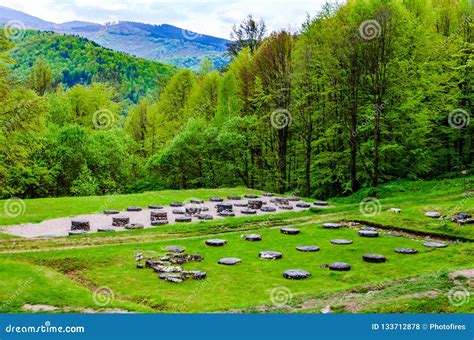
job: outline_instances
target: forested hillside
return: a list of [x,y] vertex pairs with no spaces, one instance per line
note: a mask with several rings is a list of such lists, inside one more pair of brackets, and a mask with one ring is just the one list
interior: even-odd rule
[[15,45],[11,55],[15,62],[13,67],[15,78],[25,80],[29,76],[30,70],[37,60],[47,62],[51,68],[53,85],[60,83],[67,87],[72,87],[77,84],[87,85],[96,82],[106,82],[115,88],[120,98],[135,102],[142,96],[156,92],[160,82],[163,84],[175,71],[175,67],[144,59],[136,58],[126,54],[106,49],[92,41],[75,36],[61,35],[47,32],[31,31],[26,31],[23,35],[14,40]]
[[[325,6],[320,13],[306,22],[297,35],[282,31],[272,33],[263,40],[245,40],[225,72],[213,71],[212,60],[204,61],[198,74],[186,69],[178,70],[157,95],[140,96],[153,87],[141,70],[153,68],[140,59],[137,67],[125,56],[102,63],[93,50],[81,45],[72,56],[70,48],[56,49],[63,41],[54,35],[42,34],[26,38],[40,41],[36,56],[24,42],[12,47],[1,37],[0,110],[0,195],[27,197],[98,194],[168,188],[186,188],[243,185],[264,190],[293,193],[321,198],[348,194],[369,185],[375,195],[378,184],[400,178],[418,179],[458,176],[472,171],[474,154],[472,117],[473,11],[470,1],[418,0],[410,1],[352,0],[342,7]],[[67,89],[52,86],[41,60],[46,56],[55,74],[68,75],[72,79],[82,79],[81,72],[87,70],[86,84]],[[132,100],[140,98],[136,105],[127,110],[127,120],[121,121],[119,114],[126,105],[119,95]],[[11,68],[8,51],[13,50],[19,66]],[[123,80],[121,90],[117,91],[115,76]]]

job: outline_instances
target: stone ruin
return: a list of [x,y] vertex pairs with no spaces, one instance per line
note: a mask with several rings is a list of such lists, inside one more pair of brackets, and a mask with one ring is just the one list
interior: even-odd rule
[[166,212],[161,212],[151,211],[150,214],[150,218],[151,224],[152,226],[156,226],[166,224],[168,224],[168,216]]
[[152,257],[145,258],[145,265],[140,264],[144,258],[143,254],[138,254],[135,258],[137,262],[137,268],[141,269],[144,268],[153,269],[154,272],[158,274],[159,279],[169,282],[176,283],[180,283],[188,279],[200,280],[206,278],[206,271],[195,270],[187,271],[182,268],[182,265],[191,261],[200,262],[204,259],[200,254],[189,254],[185,253],[185,249],[177,246],[170,246],[165,248],[168,252],[167,254],[158,258]]

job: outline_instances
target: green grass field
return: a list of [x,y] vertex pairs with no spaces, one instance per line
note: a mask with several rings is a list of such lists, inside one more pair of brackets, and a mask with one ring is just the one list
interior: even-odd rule
[[[381,187],[374,215],[362,214],[359,203],[367,194],[363,191],[353,196],[328,200],[336,207],[305,212],[230,219],[181,225],[174,225],[121,233],[94,234],[68,238],[24,239],[5,236],[0,242],[0,309],[6,313],[39,311],[64,312],[99,312],[116,311],[174,313],[179,312],[268,312],[319,313],[324,307],[338,313],[394,312],[473,312],[474,306],[472,297],[461,304],[452,302],[453,290],[472,291],[472,283],[460,276],[455,284],[449,274],[456,270],[474,268],[473,225],[459,226],[447,219],[435,220],[424,217],[424,211],[435,210],[450,216],[461,211],[474,214],[473,196],[467,191],[474,186],[474,177],[433,182],[397,182]],[[25,200],[26,214],[13,218],[1,217],[1,225],[39,221],[50,218],[93,212],[107,208],[122,209],[130,205],[165,204],[175,201],[198,197],[203,199],[218,195],[241,194],[252,191],[244,188],[212,190],[169,191],[122,196]],[[140,252],[147,254],[164,254],[166,245],[184,246],[188,252],[204,255],[204,261],[187,263],[183,267],[187,270],[205,270],[208,278],[200,281],[189,280],[179,284],[161,281],[151,269],[136,269],[134,255]],[[342,221],[364,221],[379,225],[380,238],[360,238],[355,227],[330,230],[321,228],[323,222]],[[313,275],[306,280],[294,281],[282,278],[282,271],[295,268],[307,270]],[[353,267],[350,272],[335,272],[319,266],[336,261],[347,262]],[[422,246],[428,234],[449,243],[447,248],[433,249]],[[386,255],[388,262],[380,264],[366,263],[361,258],[366,252]],[[113,296],[103,304],[96,303],[93,292],[102,287],[107,287]],[[284,253],[281,260],[262,260],[257,256],[260,250],[275,250]],[[229,244],[220,248],[205,246],[204,240],[217,237],[227,240]],[[223,266],[216,263],[223,257],[240,257],[243,263],[235,266]],[[301,229],[301,234],[292,236],[279,233],[280,226],[294,226]],[[314,253],[296,252],[296,245],[318,245],[322,250]],[[245,242],[240,235],[252,232],[262,234],[262,242]],[[415,255],[403,255],[393,252],[396,247],[416,248],[420,252]],[[334,238],[347,238],[354,241],[353,245],[337,246],[329,242]],[[402,237],[389,236],[384,229],[392,227],[405,231]],[[387,211],[394,206],[403,211],[397,214]],[[274,303],[281,298],[284,303]]]

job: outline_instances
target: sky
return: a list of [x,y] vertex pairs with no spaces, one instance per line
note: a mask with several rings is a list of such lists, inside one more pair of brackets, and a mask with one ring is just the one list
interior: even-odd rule
[[154,0],[0,0],[0,5],[24,12],[48,21],[59,23],[75,20],[88,21],[99,23],[122,21],[135,21],[153,24],[171,24],[192,31],[224,38],[228,38],[233,25],[239,23],[248,13],[257,18],[263,18],[270,32],[284,28],[294,32],[298,30],[308,14],[312,16],[316,15],[326,0],[225,0],[190,0],[186,1]]

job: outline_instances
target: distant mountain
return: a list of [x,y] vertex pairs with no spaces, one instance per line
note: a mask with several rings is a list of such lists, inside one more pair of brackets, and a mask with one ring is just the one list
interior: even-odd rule
[[74,21],[58,24],[42,20],[28,14],[5,7],[0,6],[0,26],[14,21],[20,22],[25,28],[67,34],[76,35],[87,38],[107,48],[144,58],[174,65],[179,67],[198,68],[202,60],[209,57],[213,58],[215,67],[218,68],[224,66],[228,63],[228,59],[225,55],[228,40],[200,34],[167,24],[155,25],[125,21],[103,25],[89,22]]

